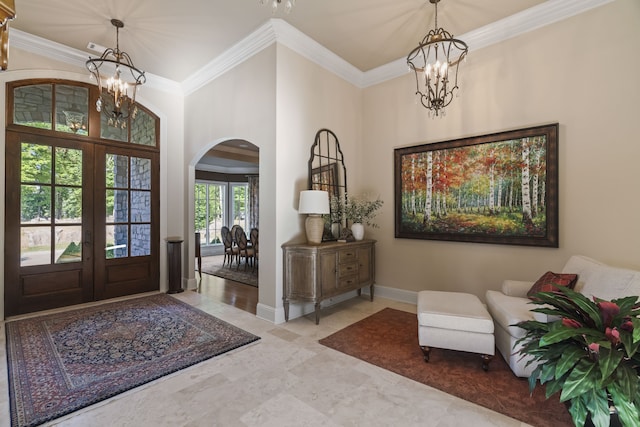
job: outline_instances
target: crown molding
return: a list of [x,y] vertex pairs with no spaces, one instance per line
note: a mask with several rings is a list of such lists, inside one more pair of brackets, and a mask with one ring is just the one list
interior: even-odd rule
[[[11,47],[26,51],[41,56],[85,69],[85,63],[90,57],[88,53],[26,32],[11,28],[10,31],[10,39]],[[146,72],[144,73],[147,79],[145,86],[161,91],[176,94],[182,94],[182,88],[178,82]]]
[[190,94],[276,42],[285,46],[313,62],[359,87],[363,76],[361,71],[322,45],[283,20],[273,17],[259,28],[187,78],[182,84],[185,95]]
[[[195,72],[181,83],[145,72],[148,86],[161,91],[184,95],[191,94],[209,82],[217,78],[276,42],[285,46],[357,87],[365,88],[408,74],[408,69],[405,58],[401,58],[371,70],[364,72],[355,67],[313,39],[281,19],[271,19],[263,25],[210,62]],[[457,37],[468,43],[471,52],[478,50],[571,17],[616,0],[548,0],[543,3]],[[83,68],[88,57],[88,53],[15,29],[11,29],[11,43],[13,47]]]
[[361,87],[362,81],[364,76],[363,72],[330,50],[296,28],[281,19],[271,19],[271,23],[277,36],[277,42],[285,46],[311,61],[333,73],[356,86]]
[[185,95],[189,95],[209,82],[215,79],[268,47],[276,41],[276,34],[270,20],[256,30],[228,49],[220,55],[198,70],[182,82],[182,88]]

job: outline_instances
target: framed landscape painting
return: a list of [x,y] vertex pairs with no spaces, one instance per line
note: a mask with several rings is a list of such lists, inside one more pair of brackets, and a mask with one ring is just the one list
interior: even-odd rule
[[396,149],[394,153],[395,207],[395,238],[406,238],[551,247],[558,247],[558,123],[522,129]]

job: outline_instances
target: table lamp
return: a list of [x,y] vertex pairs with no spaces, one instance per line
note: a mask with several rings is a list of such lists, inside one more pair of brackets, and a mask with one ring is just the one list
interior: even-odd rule
[[321,244],[324,228],[324,221],[321,215],[330,213],[328,192],[319,190],[305,190],[300,192],[299,208],[298,210],[299,214],[307,214],[308,216],[305,222],[305,227],[308,244]]

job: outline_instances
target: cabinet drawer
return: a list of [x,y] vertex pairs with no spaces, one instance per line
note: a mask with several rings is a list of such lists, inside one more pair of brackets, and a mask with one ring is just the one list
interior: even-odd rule
[[339,266],[339,277],[344,277],[355,274],[358,270],[358,266],[357,262],[350,262],[348,263],[341,263]]
[[341,277],[339,280],[338,285],[338,289],[354,289],[357,285],[358,279],[356,275],[350,275],[352,276]]
[[338,255],[339,263],[343,263],[352,262],[356,260],[357,259],[357,255],[355,250],[347,249],[343,250],[339,250]]

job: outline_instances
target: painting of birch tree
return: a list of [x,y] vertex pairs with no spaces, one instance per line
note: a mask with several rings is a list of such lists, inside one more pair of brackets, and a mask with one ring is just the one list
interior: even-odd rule
[[395,149],[396,237],[558,247],[557,212],[557,142],[558,124],[544,126],[399,149]]

